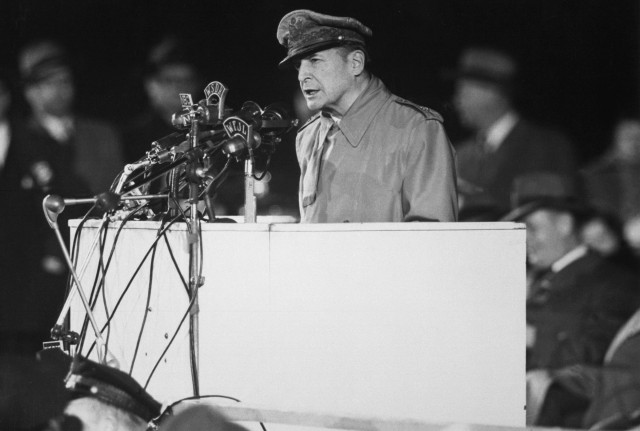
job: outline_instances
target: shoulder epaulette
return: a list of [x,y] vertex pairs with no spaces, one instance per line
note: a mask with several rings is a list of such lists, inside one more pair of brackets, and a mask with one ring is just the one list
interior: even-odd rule
[[298,129],[298,133],[315,121],[321,116],[320,112],[318,112],[311,117]]
[[422,106],[416,104],[412,102],[405,99],[400,98],[396,98],[396,102],[403,105],[411,107],[415,109],[421,113],[428,119],[433,119],[438,121],[443,122],[443,117],[437,112],[429,108]]

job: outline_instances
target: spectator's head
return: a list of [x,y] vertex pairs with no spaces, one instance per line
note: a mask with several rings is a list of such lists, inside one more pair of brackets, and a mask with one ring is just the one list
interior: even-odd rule
[[455,74],[456,82],[454,98],[454,104],[463,124],[473,129],[480,130],[485,129],[513,106],[511,100],[516,72],[516,63],[510,56],[498,50],[485,48],[469,48],[462,53]]
[[502,218],[506,221],[517,221],[525,223],[527,227],[527,256],[529,264],[536,268],[545,269],[567,253],[579,245],[583,244],[582,227],[592,213],[580,197],[574,179],[557,173],[540,171],[521,175],[514,180],[512,191],[512,211]]
[[621,162],[626,163],[640,163],[640,120],[632,119],[626,119],[618,122],[615,127],[613,139],[614,139],[613,145],[616,159]]
[[78,355],[73,362],[66,380],[66,387],[72,394],[72,399],[65,408],[65,415],[77,417],[82,423],[84,431],[103,430],[124,430],[129,431],[138,430],[142,431],[146,429],[148,422],[160,415],[161,405],[154,399],[129,375],[112,367],[96,363]]
[[618,218],[613,214],[600,211],[593,211],[586,219],[581,230],[581,235],[584,243],[593,250],[606,257],[611,257],[623,252],[628,252],[630,249],[624,237],[622,224]]
[[30,107],[36,115],[49,115],[59,117],[70,115],[75,97],[75,89],[71,64],[68,53],[64,47],[51,40],[45,39],[30,43],[21,50],[19,57],[19,69],[23,85],[25,98]]
[[369,76],[366,67],[368,56],[366,48],[366,38],[372,35],[372,30],[355,19],[346,17],[336,17],[322,14],[308,10],[296,10],[285,15],[280,21],[277,32],[277,39],[287,50],[287,57],[279,63],[281,67],[295,66],[298,70],[298,80],[308,108],[312,110],[322,109],[341,115],[346,111],[364,88]]
[[202,68],[200,64],[199,57],[190,43],[185,40],[172,36],[167,36],[151,49],[148,58],[145,72],[144,85],[151,106],[169,123],[172,114],[182,110],[179,93],[187,93],[192,94],[197,102],[197,94],[202,94],[204,79],[202,75]]
[[574,199],[549,197],[531,201],[517,208],[503,219],[509,221],[519,221],[525,223],[527,231],[526,237],[527,258],[529,263],[534,267],[544,269],[548,268],[555,262],[570,251],[582,244],[581,230],[588,213],[587,209],[580,203]]

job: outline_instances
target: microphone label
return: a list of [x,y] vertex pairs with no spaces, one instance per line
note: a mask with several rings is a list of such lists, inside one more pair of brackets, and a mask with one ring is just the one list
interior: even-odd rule
[[179,93],[179,95],[181,103],[183,110],[188,111],[189,111],[193,104],[192,96],[190,94],[186,93]]
[[225,96],[227,92],[227,88],[221,83],[217,81],[212,81],[214,82],[209,83],[204,90],[204,92],[206,99],[208,105],[218,105],[220,101],[223,101]]
[[240,118],[238,117],[229,117],[223,121],[223,125],[227,134],[230,138],[233,137],[238,136],[242,137],[245,141],[249,142],[249,124]]

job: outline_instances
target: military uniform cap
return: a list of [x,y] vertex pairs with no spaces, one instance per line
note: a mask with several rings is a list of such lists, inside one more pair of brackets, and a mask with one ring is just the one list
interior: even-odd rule
[[280,67],[287,67],[292,60],[306,54],[336,46],[347,44],[354,44],[359,45],[364,49],[366,45],[366,37],[372,36],[372,30],[354,18],[346,17],[338,17],[322,14],[309,10],[295,10],[285,15],[278,24],[277,36],[278,42],[287,49],[287,57],[279,63]]
[[133,414],[148,422],[160,415],[161,404],[152,397],[129,375],[115,368],[96,363],[77,354],[72,363],[69,372],[65,380],[67,390],[71,392],[73,398],[79,398],[90,397]]

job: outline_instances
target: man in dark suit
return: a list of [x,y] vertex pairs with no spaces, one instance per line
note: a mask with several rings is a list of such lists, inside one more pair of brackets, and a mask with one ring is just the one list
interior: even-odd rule
[[[464,220],[467,214],[478,211],[481,206],[492,214],[508,211],[511,206],[510,198],[514,179],[519,175],[534,172],[551,172],[574,177],[576,165],[573,147],[564,135],[533,123],[517,112],[513,100],[517,67],[513,59],[502,52],[491,49],[472,48],[465,51],[461,57],[456,75],[454,102],[462,124],[470,129],[472,135],[470,139],[456,143],[458,182],[471,187],[461,187],[462,195],[460,220]],[[465,189],[470,189],[474,193],[464,194]]]
[[[48,39],[37,39],[25,45],[17,56],[23,95],[30,112],[16,129],[14,135],[19,142],[21,156],[26,166],[19,184],[31,197],[25,214],[37,214],[37,219],[29,230],[31,248],[26,254],[36,261],[29,275],[35,278],[32,298],[25,300],[29,313],[37,317],[39,329],[46,336],[62,306],[67,285],[67,267],[53,231],[46,222],[42,210],[42,201],[46,194],[55,194],[67,198],[87,198],[107,191],[123,166],[122,151],[119,135],[111,125],[103,121],[87,117],[75,109],[76,95],[75,67],[67,49],[55,41]],[[68,219],[81,217],[90,208],[82,206],[66,208],[57,221],[64,238],[68,238],[69,232],[67,224]]]
[[29,204],[33,198],[33,194],[21,187],[21,179],[27,169],[27,164],[22,152],[24,144],[16,130],[18,122],[12,108],[12,101],[14,97],[12,76],[3,69],[0,73],[0,200],[2,207],[0,214],[0,355],[19,355],[38,350],[43,337],[48,333],[41,331],[40,312],[32,305],[36,295],[33,268],[37,261],[34,257],[32,245],[35,239],[34,226],[42,217],[40,208],[30,208]]
[[574,422],[569,424],[576,427],[602,429],[626,429],[640,424],[640,310],[638,310],[618,332],[608,349],[602,366],[579,364],[563,368],[552,373],[553,382],[542,409],[542,415],[550,415],[549,411],[562,414],[567,413],[558,410],[558,405],[563,406],[567,404],[557,400],[577,400],[589,405],[585,413],[576,415]]
[[[523,221],[527,226],[527,256],[529,264],[545,274],[530,286],[527,303],[527,347],[528,423],[543,426],[564,426],[573,425],[564,423],[565,416],[552,413],[549,408],[540,410],[542,403],[551,387],[555,370],[578,364],[597,366],[602,364],[608,347],[617,332],[638,307],[640,295],[636,276],[589,250],[581,240],[579,231],[588,209],[575,200],[555,197],[539,199],[523,204],[504,219]],[[583,412],[587,405],[585,401],[560,397],[556,402],[564,405],[558,409],[572,413]]]

